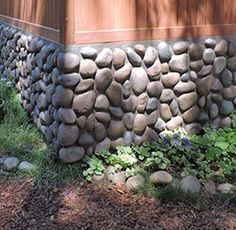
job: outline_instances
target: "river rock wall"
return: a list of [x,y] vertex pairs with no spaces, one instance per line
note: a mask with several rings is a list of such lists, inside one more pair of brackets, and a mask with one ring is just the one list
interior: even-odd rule
[[79,53],[65,52],[57,45],[15,29],[1,24],[0,29],[0,71],[2,76],[10,74],[14,76],[14,83],[20,93],[23,107],[28,111],[36,125],[44,134],[48,142],[53,144],[62,161],[67,162],[78,161],[86,154],[114,148],[118,145],[129,145],[133,142],[139,144],[143,142],[156,140],[160,132],[166,129],[173,130],[179,127],[183,127],[190,133],[200,133],[202,123],[210,122],[214,127],[230,125],[231,119],[230,115],[234,112],[236,103],[236,44],[223,39],[208,38],[199,43],[184,41],[178,41],[169,43],[162,41],[155,46],[146,46],[139,44],[122,49],[105,47],[99,51],[92,47],[83,47]]

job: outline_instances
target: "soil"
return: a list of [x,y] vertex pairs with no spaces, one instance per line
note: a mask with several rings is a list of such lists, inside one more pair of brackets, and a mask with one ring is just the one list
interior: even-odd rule
[[121,188],[111,188],[103,186],[91,184],[86,184],[80,188],[79,182],[59,184],[50,184],[46,186],[35,186],[33,179],[27,178],[16,179],[12,178],[7,180],[0,180],[0,229],[3,230],[52,230],[70,230],[75,229],[82,230],[86,229],[107,230],[123,230],[127,229],[134,230],[148,229],[183,230],[192,229],[201,230],[203,229],[236,230],[236,204],[227,207],[213,203],[206,209],[201,211],[197,210],[190,206],[181,203],[177,204],[162,204],[157,200],[124,192]]

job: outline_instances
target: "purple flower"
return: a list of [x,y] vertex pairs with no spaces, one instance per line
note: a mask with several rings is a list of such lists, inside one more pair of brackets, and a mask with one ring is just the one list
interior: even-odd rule
[[184,145],[185,146],[190,146],[191,144],[190,140],[186,138],[184,138],[183,137],[182,142]]
[[163,142],[164,145],[169,145],[170,143],[170,141],[166,139],[164,139]]

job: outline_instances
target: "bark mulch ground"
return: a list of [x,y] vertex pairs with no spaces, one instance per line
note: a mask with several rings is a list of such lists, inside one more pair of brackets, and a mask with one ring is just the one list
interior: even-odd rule
[[35,187],[32,179],[21,178],[21,179],[0,180],[0,230],[28,230],[32,229],[39,230],[75,229],[104,230],[128,229],[132,230],[147,229],[185,230],[190,229],[202,230],[203,229],[236,230],[236,206],[232,205],[226,208],[212,204],[206,210],[198,211],[190,206],[182,204],[163,204],[151,198],[125,193],[118,189],[110,189],[107,187],[90,184],[86,185],[79,189],[77,183],[56,185],[54,184],[43,187]]

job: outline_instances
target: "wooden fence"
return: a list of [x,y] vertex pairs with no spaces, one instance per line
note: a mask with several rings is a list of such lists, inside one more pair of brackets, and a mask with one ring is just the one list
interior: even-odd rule
[[217,35],[236,34],[236,0],[0,0],[0,21],[9,23],[30,31],[37,33],[55,41],[67,44],[73,44],[122,41],[156,39],[178,38],[192,36],[200,36]]

